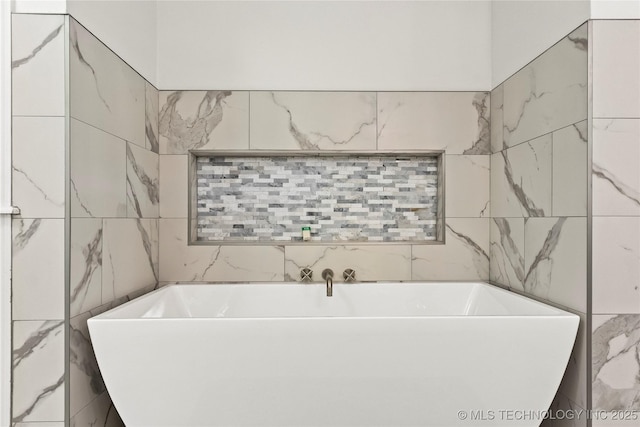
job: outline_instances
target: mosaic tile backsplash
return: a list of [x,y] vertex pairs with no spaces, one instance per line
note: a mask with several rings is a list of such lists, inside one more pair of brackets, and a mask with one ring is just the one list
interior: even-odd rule
[[311,241],[329,242],[338,241],[436,241],[438,202],[438,158],[434,156],[394,156],[372,155],[350,157],[337,156],[238,157],[201,156],[196,159],[197,217],[196,237],[198,241],[244,242],[249,241],[302,241],[302,227],[311,227]]

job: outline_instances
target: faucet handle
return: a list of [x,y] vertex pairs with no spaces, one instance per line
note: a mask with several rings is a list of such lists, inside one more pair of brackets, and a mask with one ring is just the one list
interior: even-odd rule
[[343,278],[345,282],[355,282],[356,280],[356,274],[355,270],[348,268],[350,269],[345,269],[343,273]]
[[303,268],[300,273],[300,277],[302,282],[311,282],[312,280],[313,272],[311,269],[307,268]]

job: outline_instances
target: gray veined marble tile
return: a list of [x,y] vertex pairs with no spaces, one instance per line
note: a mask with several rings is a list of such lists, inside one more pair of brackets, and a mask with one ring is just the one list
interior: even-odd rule
[[524,289],[525,293],[586,313],[587,226],[585,218],[525,218],[525,266]]
[[250,127],[250,148],[255,149],[322,150],[376,150],[376,94],[372,92],[251,92]]
[[71,267],[70,308],[71,316],[79,315],[102,304],[102,266],[103,234],[102,219],[84,218],[73,218],[71,222],[71,249],[70,253]]
[[65,119],[61,117],[13,117],[12,170],[12,192],[13,204],[19,207],[23,218],[64,218],[65,184]]
[[300,272],[303,267],[311,268],[314,273],[313,280],[322,282],[321,272],[326,268],[333,269],[336,281],[343,282],[342,275],[344,270],[350,268],[356,270],[356,280],[411,280],[411,246],[407,245],[377,246],[337,246],[286,246],[285,251],[285,280],[295,282],[300,280]]
[[159,120],[159,91],[149,83],[145,81],[145,148],[159,155],[159,128],[158,124]]
[[448,218],[446,222],[445,245],[416,245],[412,247],[412,280],[489,280],[489,218]]
[[126,143],[127,170],[127,217],[146,218],[157,218],[159,213],[159,155],[130,143]]
[[249,149],[249,92],[225,91],[159,91],[159,132],[160,154],[187,154],[188,150],[205,149]]
[[69,62],[70,84],[70,115],[75,118],[145,148],[145,80],[103,44],[73,19],[70,19],[70,55]]
[[13,320],[35,320],[64,319],[64,219],[13,219],[12,224],[13,245],[12,258],[12,306]]
[[447,218],[460,217],[489,217],[490,213],[490,156],[454,155],[447,155],[445,162],[445,178],[447,190],[445,199],[446,207],[446,214]]
[[126,217],[127,195],[126,181],[127,177],[127,165],[126,142],[94,127],[71,118],[70,140],[71,152],[71,217]]
[[61,319],[54,321],[14,321],[13,326],[13,347],[12,364],[13,368],[12,419],[13,423],[45,421],[64,421],[64,323]]
[[65,116],[65,85],[64,16],[58,15],[12,14],[12,114],[16,116]]
[[503,83],[504,96],[503,101],[503,136],[505,146],[509,147],[583,120],[587,119],[587,28],[585,24],[570,34]]
[[588,136],[587,121],[583,121],[557,131],[553,133],[553,165],[552,216],[587,216],[587,179],[588,175],[587,156]]
[[640,170],[638,166],[640,155],[640,145],[638,141],[640,137],[640,119],[600,119],[593,121],[593,178],[592,182],[593,200],[593,216],[608,216],[619,215],[640,216]]
[[638,76],[640,72],[640,22],[636,20],[594,20],[593,25],[593,117],[597,118],[610,117],[640,117],[640,80]]
[[101,426],[106,427],[124,427],[124,424],[120,418],[118,413],[107,392],[104,392],[97,398],[87,405],[77,414],[71,417],[70,424],[71,427]]
[[103,223],[102,287],[102,302],[107,303],[117,298],[125,296],[147,287],[156,285],[158,281],[158,261],[159,252],[158,219],[105,219]]
[[597,314],[620,313],[633,313],[640,314],[640,217],[593,217],[593,312]]
[[91,342],[87,325],[87,321],[92,315],[90,312],[71,318],[69,331],[70,361],[70,413],[72,417],[93,400],[106,391],[106,389],[96,360]]
[[489,128],[490,94],[486,92],[379,92],[378,97],[378,149],[389,150],[444,150],[448,154],[490,154],[490,133]]
[[160,239],[162,243],[160,254],[160,281],[213,281],[217,282],[234,281],[282,281],[284,276],[284,249],[280,246],[195,246],[187,245],[187,218],[182,219],[160,219]]
[[524,218],[492,218],[490,229],[490,280],[504,286],[520,290],[523,290],[523,284],[525,276],[525,258]]
[[551,215],[552,189],[552,138],[550,134],[502,151],[491,156],[491,183],[492,215],[496,217],[539,217]]
[[629,410],[640,410],[640,339],[640,315],[634,314],[620,314],[622,315],[595,316],[593,321],[592,350],[593,409],[606,411]]
[[500,151],[505,148],[503,140],[503,103],[504,87],[501,83],[501,85],[492,90],[490,96],[491,102],[490,115],[491,153],[495,153]]
[[187,218],[188,194],[187,196],[188,168],[188,155],[161,155],[159,160],[160,186],[160,198],[161,202],[159,208],[160,217],[167,218]]

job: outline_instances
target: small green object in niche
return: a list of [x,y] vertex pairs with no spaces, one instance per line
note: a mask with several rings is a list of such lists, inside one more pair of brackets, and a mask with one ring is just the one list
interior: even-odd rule
[[302,227],[302,237],[304,241],[309,241],[311,238],[311,231],[310,227],[306,226],[307,227]]

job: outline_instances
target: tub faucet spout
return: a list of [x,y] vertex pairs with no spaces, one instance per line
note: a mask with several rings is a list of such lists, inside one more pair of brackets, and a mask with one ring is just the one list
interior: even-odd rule
[[325,279],[326,283],[326,293],[327,297],[331,297],[332,296],[333,286],[333,271],[330,269],[327,269],[323,270],[322,275],[323,279]]

